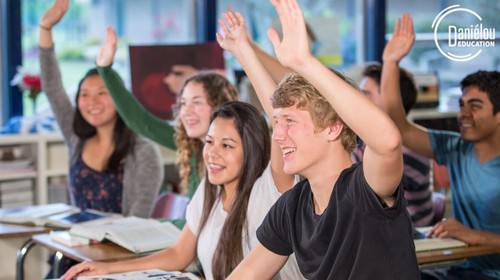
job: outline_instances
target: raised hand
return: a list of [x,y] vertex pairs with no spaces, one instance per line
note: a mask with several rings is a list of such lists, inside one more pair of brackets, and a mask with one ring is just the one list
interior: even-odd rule
[[251,39],[249,35],[247,30],[245,21],[243,17],[240,13],[229,10],[223,14],[225,22],[221,19],[218,20],[219,24],[224,32],[224,35],[218,32],[216,35],[217,40],[219,44],[222,48],[235,54],[239,47],[243,45],[251,45]]
[[274,48],[277,58],[282,65],[293,69],[300,66],[308,57],[312,56],[310,52],[305,22],[300,8],[296,0],[270,0],[277,12],[282,26],[283,36],[281,41],[275,29],[268,29],[268,36]]
[[415,39],[415,35],[414,31],[412,18],[407,14],[403,14],[402,18],[398,18],[396,22],[395,28],[392,36],[388,43],[385,46],[382,58],[384,62],[393,61],[397,63],[408,54],[412,47],[414,43]]
[[77,276],[85,276],[96,275],[107,274],[109,273],[107,269],[106,268],[106,264],[104,263],[92,262],[84,262],[71,267],[61,278],[61,280],[69,280],[76,279]]
[[52,7],[43,15],[40,21],[40,26],[44,29],[49,30],[60,21],[66,12],[69,5],[69,0],[56,0]]
[[108,26],[106,29],[106,37],[104,42],[96,59],[96,64],[101,67],[108,66],[112,64],[116,52],[117,46],[117,39],[118,41],[117,35],[114,29],[113,28]]

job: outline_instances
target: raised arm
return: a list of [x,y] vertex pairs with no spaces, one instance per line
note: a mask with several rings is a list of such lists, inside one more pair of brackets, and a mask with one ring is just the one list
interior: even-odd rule
[[251,42],[252,49],[254,50],[257,56],[276,84],[278,84],[285,76],[293,71],[289,68],[284,66],[274,57],[267,53],[258,46],[255,42]]
[[308,42],[305,24],[302,12],[296,0],[270,0],[277,11],[282,25],[283,33],[282,41],[275,30],[270,29],[268,33],[275,50],[278,59],[283,65],[291,68],[301,75],[313,85],[329,102],[343,120],[367,145],[363,158],[365,178],[376,194],[390,204],[393,200],[393,195],[401,179],[403,167],[401,137],[396,127],[389,117],[358,90],[354,88],[319,62],[310,52]]
[[107,27],[106,37],[96,60],[98,71],[106,86],[115,104],[116,109],[128,127],[137,133],[167,148],[175,150],[176,148],[174,137],[175,128],[167,122],[155,116],[146,110],[133,96],[125,87],[124,83],[116,72],[111,67],[117,47],[117,35],[113,28]]
[[419,154],[432,158],[433,154],[431,146],[426,129],[411,123],[407,120],[402,101],[401,94],[406,94],[400,92],[399,69],[399,61],[409,53],[414,43],[415,37],[412,18],[407,14],[405,14],[397,20],[393,34],[391,38],[384,49],[383,56],[383,61],[380,90],[381,105],[383,109],[391,118],[395,123],[401,133],[404,145]]
[[[243,67],[254,88],[267,116],[271,118],[273,114],[273,110],[270,99],[273,93],[276,88],[276,84],[271,77],[268,72],[264,67],[256,53],[252,47],[250,38],[246,28],[245,21],[241,14],[236,12],[229,11],[223,14],[226,24],[223,20],[219,20],[219,24],[224,32],[224,36],[217,32],[217,40],[221,47],[233,53]],[[274,181],[280,192],[284,192],[292,187],[294,179],[294,175],[288,175],[284,173],[283,166],[282,152],[278,144],[273,141],[271,148],[271,168]]]
[[39,23],[40,33],[39,42],[39,46],[43,48],[53,48],[52,28],[62,19],[66,12],[68,8],[69,4],[69,0],[56,0],[53,5],[42,17]]
[[52,28],[62,19],[68,8],[69,0],[56,0],[53,5],[42,17],[39,24],[39,42],[40,52],[39,57],[41,72],[42,88],[46,95],[64,138],[68,141],[73,134],[72,124],[74,109],[66,92],[63,86],[60,69],[55,55],[52,34]]
[[69,280],[76,279],[77,276],[86,276],[117,273],[122,272],[126,272],[138,270],[159,269],[170,271],[184,270],[194,259],[196,254],[196,248],[197,240],[195,236],[188,226],[185,226],[182,231],[180,236],[175,245],[171,248],[162,250],[150,255],[129,261],[111,262],[104,263],[100,262],[84,262],[74,266],[67,271],[61,278],[63,280]]

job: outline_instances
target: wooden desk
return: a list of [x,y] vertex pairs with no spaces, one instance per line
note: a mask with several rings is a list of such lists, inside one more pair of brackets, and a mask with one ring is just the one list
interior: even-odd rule
[[129,259],[135,258],[145,255],[143,254],[136,254],[111,242],[100,243],[89,245],[71,247],[52,241],[49,234],[38,234],[32,236],[32,241],[39,245],[44,246],[50,250],[60,252],[65,256],[79,262],[88,261],[106,262]]
[[[106,262],[131,259],[143,256],[146,254],[135,254],[111,242],[89,245],[73,247],[69,247],[51,240],[48,233],[33,235],[28,246],[37,244],[45,247],[50,250],[59,252],[63,255],[79,262],[86,261],[95,261]],[[417,252],[417,259],[420,266],[431,264],[443,263],[453,261],[461,260],[472,257],[488,255],[497,253],[493,247],[481,245],[482,246],[471,246],[459,248]],[[19,259],[17,264],[20,264]],[[23,269],[22,267],[17,269]],[[17,279],[23,279],[18,277]]]
[[480,245],[478,246],[472,246],[457,248],[438,250],[429,251],[417,252],[417,259],[420,266],[423,266],[431,264],[435,264],[466,259],[466,258],[473,257],[488,255],[497,253],[493,247],[484,245]]
[[[125,249],[111,242],[102,243],[73,247],[71,247],[52,241],[48,233],[34,235],[18,250],[16,270],[17,270],[16,277],[17,280],[24,280],[24,260],[26,255],[33,246],[38,244],[52,251],[58,252],[62,255],[79,262],[86,261],[93,261],[106,262],[130,259],[139,257],[146,254],[136,254]],[[58,270],[60,258],[57,253],[54,262],[53,269],[56,274]],[[53,275],[57,278],[60,275]]]
[[0,223],[0,238],[4,238],[23,237],[27,237],[31,236],[35,234],[46,233],[50,231],[50,230],[44,227],[23,226],[21,225],[8,224]]

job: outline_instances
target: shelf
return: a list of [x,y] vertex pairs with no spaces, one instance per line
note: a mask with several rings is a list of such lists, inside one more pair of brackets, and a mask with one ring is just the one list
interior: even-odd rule
[[33,133],[23,134],[0,135],[0,148],[11,147],[23,152],[23,157],[32,159],[33,163],[32,167],[9,169],[11,170],[0,170],[0,183],[10,181],[26,179],[32,179],[35,185],[33,191],[34,204],[46,204],[49,200],[48,182],[50,178],[67,174],[67,152],[61,133],[55,133],[39,134]]
[[23,179],[33,179],[37,177],[37,171],[33,169],[28,169],[30,170],[4,170],[0,171],[0,181],[18,180]]
[[62,142],[62,136],[58,133],[41,134],[31,133],[26,134],[4,134],[0,135],[0,145],[5,145],[4,142],[11,145],[28,144],[36,143],[40,141],[53,142]]
[[68,169],[66,168],[62,169],[58,169],[48,170],[46,172],[46,176],[49,177],[66,176],[68,172]]

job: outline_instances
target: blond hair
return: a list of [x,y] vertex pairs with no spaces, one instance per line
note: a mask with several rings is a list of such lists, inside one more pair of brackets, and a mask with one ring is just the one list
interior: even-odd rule
[[[356,135],[338,115],[326,98],[304,78],[296,73],[292,73],[285,77],[278,86],[271,99],[273,108],[283,108],[290,107],[295,105],[298,109],[302,109],[309,112],[315,126],[315,133],[333,124],[338,123],[343,124],[343,129],[340,135],[341,142],[345,150],[350,153],[354,148],[356,144]],[[352,81],[336,71],[332,70],[336,75],[355,88],[358,88]]]

